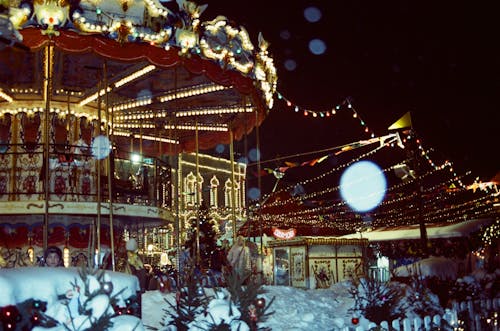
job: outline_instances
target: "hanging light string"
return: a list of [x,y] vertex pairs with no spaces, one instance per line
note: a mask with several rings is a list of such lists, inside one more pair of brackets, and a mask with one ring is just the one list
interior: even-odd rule
[[[283,200],[276,201],[268,204],[265,206],[268,207],[287,206],[288,204],[293,203],[301,202],[319,196],[326,194],[335,192],[339,190],[341,186],[335,186],[323,190],[314,192],[297,197],[293,197]],[[412,184],[417,179],[413,179],[406,182],[394,185],[384,191],[386,194],[398,188],[408,185]],[[431,170],[422,175],[417,178],[421,180],[428,176],[429,176],[438,171],[445,169],[446,164]],[[384,173],[392,170],[399,164],[394,164],[382,170]],[[335,205],[335,207],[341,206],[345,203],[343,201],[342,204]],[[290,215],[287,213],[283,213],[282,215]]]
[[[320,111],[316,110],[308,109],[297,104],[290,99],[286,97],[279,91],[277,91],[277,96],[278,100],[283,100],[286,104],[286,106],[292,109],[297,113],[301,113],[305,116],[311,116],[315,118],[330,118],[342,110],[347,110],[351,112],[353,118],[357,118],[359,120],[359,124],[363,127],[365,132],[370,134],[373,139],[375,136],[374,132],[370,129],[353,105],[349,97],[346,98],[329,110]],[[429,157],[429,153],[425,151],[421,143],[421,139],[417,137],[416,142],[420,153],[431,167],[437,167],[435,162]],[[299,156],[307,155],[310,153],[301,153],[303,154],[298,154],[288,157],[277,158],[272,160],[261,161],[261,164],[273,161],[277,161]],[[458,176],[453,170],[453,166],[451,161],[447,161],[450,166],[450,170],[456,178]],[[406,143],[408,139],[411,139],[411,135],[402,139],[402,143]],[[457,182],[461,187],[466,187],[459,179]],[[319,153],[323,151],[318,151]]]
[[[334,173],[347,167],[353,163],[376,153],[388,145],[383,145],[379,146],[372,150],[348,162],[334,168],[324,173],[312,178],[293,184],[287,186],[281,189],[274,192],[273,194],[278,194],[282,192],[288,191],[297,185],[304,185],[312,183],[321,180],[330,175]],[[269,198],[269,195],[265,195],[264,198],[265,199]]]
[[292,101],[288,98],[284,96],[281,92],[277,91],[277,96],[278,100],[284,101],[287,107],[291,109],[296,113],[300,113],[304,116],[309,116],[315,118],[322,119],[326,119],[334,117],[339,111],[344,110],[350,111],[352,113],[352,117],[359,120],[359,124],[363,127],[363,131],[370,135],[372,138],[375,137],[375,133],[368,127],[365,121],[361,118],[359,114],[351,103],[350,98],[345,98],[343,101],[327,110],[320,111],[316,110],[308,109],[304,107],[300,106]]
[[[262,220],[266,226],[294,227],[301,226],[309,226],[330,228],[334,228],[340,231],[354,231],[361,226],[366,226],[366,223],[360,215],[347,211],[339,211],[332,213],[328,213],[318,216],[314,214],[310,215],[300,215],[295,217],[288,215],[284,216],[280,215],[262,215]],[[464,220],[464,212],[470,218],[479,217],[483,215],[487,215],[493,213],[493,207],[483,202],[489,197],[482,197],[458,205],[451,209],[439,209],[433,213],[429,213],[424,214],[424,219],[426,223],[435,223],[446,219],[446,223],[454,223]],[[369,215],[372,220],[370,223],[372,227],[389,227],[415,224],[418,219],[417,213],[408,213],[407,206],[398,210],[392,210],[386,213],[378,213]]]

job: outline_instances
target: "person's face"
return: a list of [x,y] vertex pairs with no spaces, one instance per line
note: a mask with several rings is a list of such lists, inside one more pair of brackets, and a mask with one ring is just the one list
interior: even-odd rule
[[49,267],[55,267],[59,266],[60,260],[60,259],[57,253],[52,253],[54,252],[50,253],[49,253],[46,258],[46,265]]

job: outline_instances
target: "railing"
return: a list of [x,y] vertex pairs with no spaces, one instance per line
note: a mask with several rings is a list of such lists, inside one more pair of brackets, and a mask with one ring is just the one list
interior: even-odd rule
[[[385,330],[406,331],[454,330],[479,331],[500,331],[500,298],[494,298],[492,299],[485,299],[471,300],[464,302],[453,302],[451,309],[446,309],[445,315],[440,315],[410,318],[401,319],[397,319],[390,322],[384,321],[378,326]],[[338,331],[367,331],[377,327],[376,323],[370,323],[366,326],[362,325],[345,326]]]
[[[394,330],[399,331],[419,331],[442,330],[455,330],[455,326],[457,326],[457,315],[456,311],[448,310],[443,316],[437,315],[432,317],[426,316],[422,318],[418,317],[411,319],[409,318],[393,320],[390,324],[386,321],[384,321],[378,326],[372,322],[365,326],[361,325],[355,326],[346,326],[338,330],[341,331],[368,331],[380,326],[384,330],[390,331]],[[449,326],[449,328],[441,327],[443,324],[445,320],[444,324]]]
[[[171,206],[171,169],[168,164],[157,158],[145,158],[139,162],[135,162],[129,159],[110,157],[110,165],[111,171],[108,171],[107,161],[100,162],[88,152],[84,152],[76,146],[72,146],[71,151],[62,153],[53,152],[49,154],[48,163],[48,196],[50,201],[77,201],[96,202],[98,198],[98,173],[97,168],[100,163],[101,169],[100,187],[101,191],[101,202],[109,202],[108,185],[108,174],[112,173],[112,202],[144,205],[167,208]],[[45,168],[47,161],[39,148],[34,148],[32,152],[16,152],[17,148],[13,145],[9,145],[9,151],[0,154],[0,201],[45,200]]]
[[487,299],[471,300],[464,302],[453,302],[453,309],[458,312],[459,323],[463,325],[463,330],[478,331],[500,331],[500,298],[494,298],[492,299]]

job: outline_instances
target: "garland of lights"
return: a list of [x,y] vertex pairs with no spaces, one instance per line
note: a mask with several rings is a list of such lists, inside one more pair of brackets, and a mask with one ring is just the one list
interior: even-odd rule
[[481,238],[484,244],[488,246],[491,246],[500,239],[500,218],[496,218],[495,222],[486,228],[481,235]]
[[[327,211],[345,205],[345,202],[341,202],[325,207],[321,207],[300,211],[291,212],[279,214],[265,214],[260,217],[266,222],[279,223],[280,225],[295,226],[299,224],[330,226],[329,219],[335,219],[336,223],[341,222],[349,222],[351,230],[355,228],[350,217],[343,220],[338,217],[338,213],[327,215]],[[476,216],[485,214],[493,209],[482,204],[481,202],[489,197],[484,197],[456,205],[453,208],[447,209],[445,213],[441,207],[435,210],[426,212],[423,216],[426,222],[432,223],[436,220],[446,218],[448,222],[454,222],[463,220],[464,211],[470,214],[472,211]],[[409,224],[414,224],[418,219],[416,215],[409,217],[408,212],[408,208],[414,207],[406,205],[400,210],[393,209],[388,212],[382,212],[371,214],[371,217],[376,218],[380,216],[389,216],[393,219],[385,219],[383,224],[379,224],[384,226],[401,224],[403,222]],[[416,192],[409,197],[399,198],[386,202],[385,205],[399,201],[403,201],[416,196]],[[376,219],[372,222],[377,225],[380,221]],[[313,216],[313,219],[305,219],[309,215]],[[478,210],[480,206],[484,206],[483,210]],[[327,222],[321,220],[322,217],[324,220],[327,216]],[[435,168],[432,172],[439,170]],[[457,194],[458,191],[450,193]],[[438,168],[444,169],[443,166]],[[429,175],[425,173],[423,176]],[[314,217],[319,214],[319,217]]]
[[[185,0],[177,0],[179,9],[175,11],[169,10],[156,1],[149,0],[141,1],[108,1],[96,0],[89,3],[81,3],[77,1],[63,1],[42,0],[33,2],[24,1],[20,3],[18,8],[10,7],[10,18],[15,31],[32,26],[45,28],[41,33],[50,36],[59,36],[61,30],[75,30],[84,34],[98,34],[106,38],[113,39],[120,43],[143,42],[168,50],[174,47],[179,49],[178,54],[183,57],[199,56],[213,62],[225,70],[233,70],[255,80],[255,85],[261,92],[268,107],[273,108],[273,96],[276,91],[277,75],[273,60],[268,53],[269,44],[259,33],[258,40],[258,48],[254,47],[246,30],[242,27],[233,27],[227,18],[220,16],[211,21],[200,22],[200,17],[208,5],[198,5],[193,2]],[[83,104],[93,101],[111,87],[107,87],[83,100]],[[145,67],[139,74],[143,74],[155,69],[155,65]],[[0,97],[9,100],[9,96],[2,93]],[[129,14],[133,9],[134,13]]]
[[293,109],[295,113],[301,112],[305,116],[312,116],[313,118],[326,119],[331,118],[336,115],[338,111],[347,109],[352,112],[352,117],[359,120],[359,124],[365,129],[363,131],[369,134],[372,138],[375,137],[375,133],[367,126],[365,121],[361,118],[359,114],[355,109],[349,99],[349,98],[344,99],[341,103],[333,107],[329,110],[323,111],[318,111],[305,108],[298,105],[293,102],[288,98],[278,91],[277,96],[278,100],[283,100],[289,108]]

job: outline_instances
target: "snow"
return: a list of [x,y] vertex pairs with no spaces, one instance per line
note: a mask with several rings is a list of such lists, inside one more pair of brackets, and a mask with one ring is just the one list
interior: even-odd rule
[[[348,290],[349,286],[347,282],[334,284],[330,289],[320,289],[308,290],[283,286],[263,286],[265,292],[262,296],[268,304],[274,298],[269,311],[274,312],[264,323],[259,323],[259,327],[270,327],[273,331],[286,330],[294,331],[303,330],[309,330],[315,328],[319,330],[331,330],[333,325],[337,325],[337,327],[352,326],[351,320],[352,316],[348,311],[354,304],[354,300],[349,297]],[[175,304],[175,293],[162,293],[158,291],[148,291],[142,295],[142,319],[145,326],[159,327],[165,313],[159,307],[167,308],[166,300]],[[207,295],[214,295],[213,290],[206,289]],[[361,322],[367,323],[367,320]]]
[[407,277],[413,275],[423,277],[436,276],[441,279],[456,279],[458,275],[458,266],[456,262],[450,259],[443,257],[438,257],[432,256],[428,258],[423,259],[412,264],[398,267],[399,268],[394,269],[394,275],[402,277]]
[[[25,267],[21,268],[0,269],[0,307],[17,303],[33,298],[33,299],[46,301],[49,306],[53,304],[57,299],[58,295],[63,295],[69,290],[73,289],[72,283],[76,280],[79,282],[79,286],[83,288],[78,268]],[[123,289],[124,290],[119,297],[123,306],[124,300],[134,295],[139,288],[139,284],[137,278],[119,272],[105,271],[110,277],[113,284],[113,290],[111,295],[114,295]]]
[[[471,233],[479,229],[484,226],[493,222],[493,219],[481,219],[479,220],[469,220],[459,223],[446,225],[440,224],[426,224],[426,231],[429,239],[438,238],[466,237]],[[351,234],[340,237],[341,238],[366,238],[370,241],[382,241],[393,240],[398,237],[402,240],[419,239],[421,235],[419,226],[418,224],[391,228],[379,228],[375,230]]]
[[[274,313],[265,321],[258,324],[260,328],[270,328],[275,331],[286,330],[292,331],[307,330],[345,330],[354,327],[353,317],[360,319],[357,325],[368,329],[370,322],[358,312],[354,313],[350,311],[354,306],[354,300],[349,293],[351,283],[346,281],[334,284],[329,289],[302,289],[283,286],[263,286],[264,294],[260,295],[268,303],[272,302],[268,311]],[[79,276],[77,268],[50,268],[26,267],[13,269],[0,269],[0,307],[21,302],[29,298],[41,299],[48,302],[46,314],[68,324],[67,306],[61,304],[57,297],[72,289],[72,285]],[[160,330],[174,330],[163,327],[161,323],[166,321],[166,310],[171,309],[166,300],[175,305],[175,293],[165,293],[158,291],[147,291],[142,296],[142,319],[128,315],[113,317],[113,330],[144,330],[150,327]],[[113,294],[125,288],[120,297],[125,299],[135,294],[139,288],[137,279],[129,275],[106,271],[107,277],[113,284]],[[226,322],[230,315],[226,299],[229,293],[224,289],[219,289],[217,293],[211,288],[204,288],[206,294],[213,299],[209,306],[210,313],[217,319],[224,318]],[[108,300],[102,296],[98,296],[93,303],[95,310],[94,314],[102,314],[108,306]],[[478,282],[496,276],[476,271],[476,273],[463,278],[464,282]],[[433,265],[444,262],[437,258],[431,258],[423,264],[430,273],[435,272],[440,273],[443,271]],[[249,330],[244,322],[233,320],[231,330]],[[189,330],[201,330],[204,322],[203,313]],[[411,302],[408,300],[410,291],[405,284],[396,284],[406,289],[407,297],[402,299],[402,303],[411,306]],[[52,331],[67,330],[64,326],[60,325],[51,329]],[[407,317],[416,317],[410,308]],[[93,279],[89,286],[98,286]],[[42,327],[36,327],[35,331],[43,331]],[[435,296],[432,301],[439,302]],[[236,311],[233,318],[239,315]],[[498,269],[496,277],[500,276]]]

